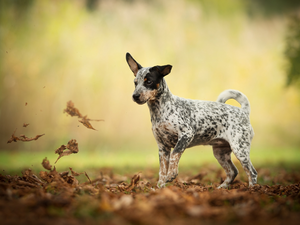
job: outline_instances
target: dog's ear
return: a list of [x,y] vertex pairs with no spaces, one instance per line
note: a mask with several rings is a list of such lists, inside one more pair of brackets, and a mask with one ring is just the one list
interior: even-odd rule
[[165,65],[163,66],[155,66],[150,69],[152,69],[157,71],[157,73],[158,71],[161,76],[162,74],[162,78],[163,77],[167,75],[171,72],[172,66],[170,65]]
[[130,54],[131,53],[126,53],[126,60],[130,68],[134,74],[135,77],[139,69],[143,68],[142,67],[139,63],[137,63],[134,59]]

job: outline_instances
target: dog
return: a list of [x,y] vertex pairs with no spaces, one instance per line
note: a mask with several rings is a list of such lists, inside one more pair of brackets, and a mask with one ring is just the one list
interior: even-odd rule
[[[141,105],[147,103],[150,111],[152,130],[158,146],[160,167],[159,172],[159,179],[157,185],[160,188],[165,187],[166,183],[171,182],[175,179],[178,174],[178,167],[179,161],[185,149],[199,145],[211,145],[213,149],[213,153],[215,157],[226,172],[226,180],[217,188],[227,188],[233,181],[238,174],[238,170],[232,162],[231,157],[232,151],[240,162],[247,175],[250,187],[257,183],[257,173],[250,160],[250,147],[254,132],[249,119],[250,109],[250,105],[246,96],[237,90],[226,90],[220,94],[216,102],[212,101],[192,100],[186,99],[173,95],[170,91],[164,78],[167,75],[171,72],[172,66],[168,65],[148,67],[143,67],[127,52],[126,60],[135,77],[134,79],[135,89],[132,96],[134,102]],[[225,104],[228,99],[234,99],[241,104],[241,108]]]

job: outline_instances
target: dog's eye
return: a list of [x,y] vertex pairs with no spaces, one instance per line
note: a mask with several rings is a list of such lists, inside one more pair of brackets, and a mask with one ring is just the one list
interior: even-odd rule
[[153,82],[151,80],[147,80],[144,82],[148,85],[151,85]]

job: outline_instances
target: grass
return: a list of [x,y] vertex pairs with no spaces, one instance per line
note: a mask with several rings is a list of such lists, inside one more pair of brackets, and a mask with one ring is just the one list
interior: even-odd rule
[[[78,154],[62,157],[55,165],[57,170],[61,171],[72,167],[75,171],[86,170],[92,170],[109,167],[121,173],[124,173],[129,171],[142,170],[148,168],[158,168],[159,166],[158,153],[156,149],[147,148],[142,150],[131,149],[127,149],[112,150],[95,150],[91,151],[87,150],[81,150]],[[12,173],[10,172],[20,173],[22,169],[30,168],[36,171],[44,170],[41,164],[42,160],[47,157],[52,165],[53,165],[58,156],[54,154],[54,151],[34,152],[16,151],[18,152],[0,151],[0,171],[6,173]],[[254,148],[251,152],[251,159],[254,166],[263,167],[283,166],[289,168],[300,165],[300,151],[296,148],[283,148],[273,149],[269,148],[259,149]],[[180,162],[180,170],[182,171],[193,170],[207,164],[212,164],[219,166],[214,156],[210,147],[194,147],[196,148],[187,149],[183,155]],[[233,161],[237,166],[239,163],[233,155]]]

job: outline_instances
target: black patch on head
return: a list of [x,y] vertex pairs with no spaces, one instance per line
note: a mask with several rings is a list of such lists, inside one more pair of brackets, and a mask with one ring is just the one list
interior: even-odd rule
[[144,80],[144,86],[149,89],[154,90],[154,89],[158,89],[158,88],[163,77],[161,77],[157,71],[152,71],[152,73],[150,69],[150,73],[147,73]]
[[164,66],[155,66],[149,69],[149,73],[147,73],[144,79],[144,86],[152,90],[157,89],[159,88],[161,80],[163,79],[163,77],[170,73],[172,66],[168,65]]

